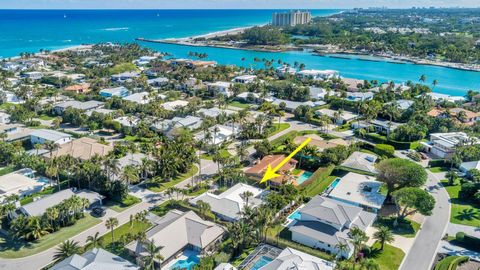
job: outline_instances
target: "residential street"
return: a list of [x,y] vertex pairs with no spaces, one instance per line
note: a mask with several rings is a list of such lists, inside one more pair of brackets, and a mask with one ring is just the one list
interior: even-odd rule
[[427,189],[434,197],[436,201],[435,207],[431,216],[425,217],[425,220],[421,228],[416,237],[414,244],[409,252],[405,257],[400,267],[400,270],[427,270],[431,268],[441,240],[445,233],[449,222],[450,208],[449,198],[447,192],[439,183],[440,179],[434,174],[427,170],[428,176],[426,187]]

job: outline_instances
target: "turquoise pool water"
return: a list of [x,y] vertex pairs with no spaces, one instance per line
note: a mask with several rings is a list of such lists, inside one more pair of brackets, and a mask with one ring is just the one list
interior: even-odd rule
[[252,270],[257,270],[264,266],[273,261],[274,260],[270,258],[265,256],[263,256],[258,260],[256,261],[254,265],[249,269]]
[[333,188],[331,189],[335,188],[340,181],[342,179],[338,178],[336,179],[331,183],[330,188]]
[[311,177],[313,173],[312,172],[304,171],[303,174],[298,177],[297,180],[296,179],[298,185],[300,185]]
[[188,270],[192,270],[194,266],[198,264],[200,261],[200,260],[197,255],[191,255],[185,260],[180,260],[175,263],[170,269],[173,270],[181,270],[185,269]]
[[300,220],[301,218],[301,213],[297,210],[295,211],[287,217],[289,218],[287,219],[296,220]]
[[42,176],[41,176],[36,179],[36,180],[41,183],[49,184],[50,183],[50,179]]

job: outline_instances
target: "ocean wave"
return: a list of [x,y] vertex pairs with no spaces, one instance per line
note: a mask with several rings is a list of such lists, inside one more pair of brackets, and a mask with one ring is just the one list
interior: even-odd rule
[[62,42],[67,43],[72,42],[72,40],[70,39],[66,39],[68,40],[62,40]]
[[106,28],[100,30],[107,31],[116,31],[129,30],[129,27],[120,27],[116,28]]

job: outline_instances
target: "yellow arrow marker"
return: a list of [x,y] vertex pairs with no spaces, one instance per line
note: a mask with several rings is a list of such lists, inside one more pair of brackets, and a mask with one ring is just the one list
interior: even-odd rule
[[283,166],[311,141],[311,138],[308,138],[299,146],[287,157],[279,163],[276,167],[272,169],[271,165],[269,164],[265,173],[260,183],[263,183],[273,178],[280,176],[280,174],[275,173]]

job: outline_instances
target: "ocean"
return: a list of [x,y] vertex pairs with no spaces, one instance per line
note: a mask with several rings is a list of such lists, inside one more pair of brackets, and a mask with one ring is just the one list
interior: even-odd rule
[[[0,57],[5,58],[15,56],[23,52],[37,52],[41,49],[59,49],[76,45],[103,42],[135,42],[135,38],[141,37],[151,39],[194,36],[239,27],[250,26],[268,23],[274,10],[0,10]],[[439,83],[433,91],[451,95],[463,95],[469,90],[480,90],[480,72],[465,71],[426,65],[398,64],[382,61],[378,62],[355,59],[349,59],[315,56],[308,52],[293,52],[275,53],[202,47],[198,47],[140,42],[140,44],[159,51],[171,53],[174,57],[188,57],[189,51],[206,52],[209,59],[224,64],[259,67],[260,63],[254,63],[253,58],[279,59],[292,63],[296,61],[305,64],[307,69],[334,69],[340,71],[340,76],[371,80],[403,82],[409,80],[417,82],[420,75],[425,74],[430,84],[435,78]],[[342,10],[312,10],[313,16],[325,16],[339,12]]]

